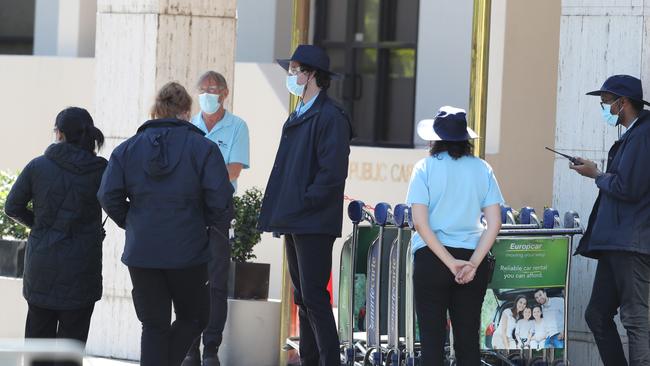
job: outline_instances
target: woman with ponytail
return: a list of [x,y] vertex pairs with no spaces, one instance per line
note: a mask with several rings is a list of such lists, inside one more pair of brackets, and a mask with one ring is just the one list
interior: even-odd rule
[[5,211],[8,216],[31,229],[26,248],[23,288],[23,294],[29,305],[25,331],[25,338],[68,338],[86,342],[95,302],[102,297],[102,211],[96,196],[107,161],[95,154],[105,141],[101,131],[94,126],[92,118],[86,109],[70,106],[57,115],[54,127],[56,142],[47,148],[44,155],[30,161],[16,180],[6,200]]

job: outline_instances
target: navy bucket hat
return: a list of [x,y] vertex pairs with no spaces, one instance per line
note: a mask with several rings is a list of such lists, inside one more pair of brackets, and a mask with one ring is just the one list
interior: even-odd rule
[[643,100],[643,91],[641,81],[639,79],[629,75],[615,75],[610,77],[605,81],[600,89],[585,94],[594,95],[600,96],[604,92],[610,93],[622,97],[626,97],[637,101],[642,102],[646,105],[650,105],[647,101]]
[[307,65],[325,72],[329,74],[332,79],[340,78],[339,74],[330,71],[330,60],[328,55],[322,48],[312,45],[299,45],[294,52],[290,59],[280,59],[276,60],[281,67],[288,71],[291,60],[292,61]]
[[430,141],[464,141],[478,138],[478,136],[472,129],[467,126],[466,114],[465,110],[449,106],[443,106],[438,111],[434,119],[424,119],[419,122],[417,128],[417,133],[422,139]]

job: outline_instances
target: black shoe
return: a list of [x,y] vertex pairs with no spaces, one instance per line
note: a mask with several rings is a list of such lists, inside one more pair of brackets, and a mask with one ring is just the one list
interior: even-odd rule
[[183,361],[182,360],[181,366],[201,366],[201,361],[200,357],[196,357],[195,355],[190,355],[188,354]]
[[203,359],[203,366],[220,366],[220,362],[217,354],[212,354],[210,355],[205,355]]
[[188,351],[188,352],[181,364],[181,366],[201,366],[201,357],[199,347],[197,347],[193,344]]

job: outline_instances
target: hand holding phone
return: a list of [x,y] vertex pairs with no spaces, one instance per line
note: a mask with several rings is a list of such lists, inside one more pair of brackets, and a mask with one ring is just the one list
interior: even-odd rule
[[572,164],[577,165],[582,165],[582,163],[575,157],[573,157],[569,155],[561,153],[552,149],[548,147],[546,147],[544,148],[555,153],[566,158],[571,161]]

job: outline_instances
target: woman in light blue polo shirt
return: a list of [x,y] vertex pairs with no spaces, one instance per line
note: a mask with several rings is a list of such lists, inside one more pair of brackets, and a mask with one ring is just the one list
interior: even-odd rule
[[[473,156],[471,140],[478,136],[467,126],[465,110],[446,106],[439,109],[435,119],[420,120],[417,131],[420,137],[431,142],[430,156],[418,162],[414,167],[408,189],[407,202],[411,205],[416,232],[412,239],[414,259],[414,271],[413,275],[416,310],[419,321],[422,348],[421,365],[443,365],[447,312],[449,311],[454,332],[454,345],[459,366],[480,364],[479,330],[482,301],[487,287],[489,270],[485,259],[501,227],[500,208],[503,199],[491,167],[483,160]],[[487,230],[481,223],[481,213],[486,217]]]

